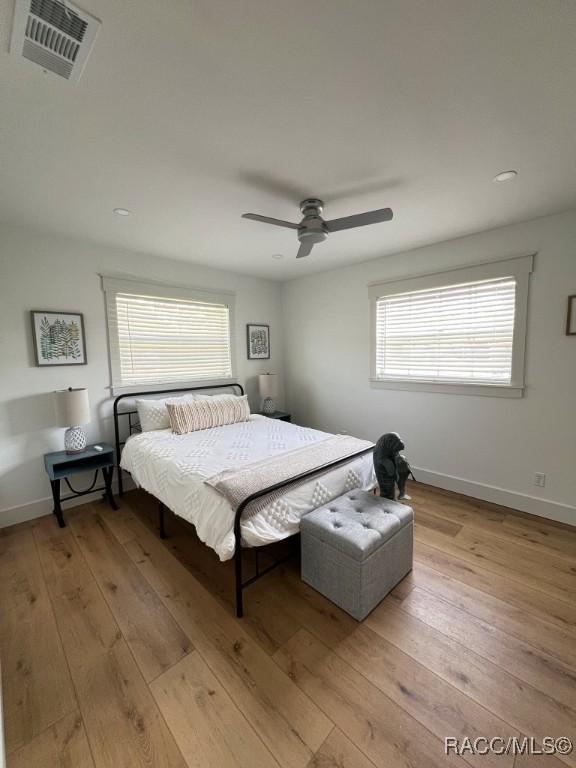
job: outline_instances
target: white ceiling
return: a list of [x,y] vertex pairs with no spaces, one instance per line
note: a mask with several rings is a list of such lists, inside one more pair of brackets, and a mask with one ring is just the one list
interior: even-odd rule
[[[272,0],[83,0],[81,5],[104,23],[78,86],[7,54],[12,9],[10,0],[0,3],[0,219],[141,251],[283,280],[576,206],[576,3],[571,0]],[[326,219],[390,205],[396,214],[393,222],[334,234],[307,258],[296,261],[297,233],[240,219],[245,210],[298,221],[298,201],[307,195],[324,198]],[[490,181],[497,171],[518,168],[518,180],[500,186]],[[111,214],[118,205],[135,212],[129,219]]]

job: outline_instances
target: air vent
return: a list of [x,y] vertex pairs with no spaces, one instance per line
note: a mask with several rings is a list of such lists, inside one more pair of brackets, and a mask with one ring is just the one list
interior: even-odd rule
[[91,51],[98,31],[101,25],[100,21],[71,3],[64,0],[16,0],[10,51],[12,55],[21,56],[50,71],[72,81],[78,81]]

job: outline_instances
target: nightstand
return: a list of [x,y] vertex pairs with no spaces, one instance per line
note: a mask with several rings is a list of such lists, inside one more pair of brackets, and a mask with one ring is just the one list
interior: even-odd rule
[[[97,443],[103,450],[97,451],[94,446],[88,446],[86,450],[76,454],[69,454],[64,451],[52,452],[44,455],[45,468],[50,480],[54,505],[53,513],[56,517],[60,527],[65,527],[65,523],[61,503],[69,499],[100,491],[104,491],[104,497],[113,509],[117,510],[112,491],[112,480],[115,464],[115,451],[112,446],[104,443]],[[68,478],[74,475],[94,471],[94,478],[90,487],[81,491],[75,490],[70,483]],[[60,493],[61,480],[64,480],[71,494],[62,499]],[[95,487],[100,469],[102,472],[105,486]]]
[[260,413],[260,415],[266,416],[266,417],[275,419],[291,423],[291,414],[286,412],[276,411],[271,414]]

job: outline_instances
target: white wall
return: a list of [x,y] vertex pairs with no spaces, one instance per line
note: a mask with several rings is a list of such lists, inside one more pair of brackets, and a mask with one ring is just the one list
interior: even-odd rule
[[[88,386],[93,412],[89,440],[112,439],[110,383],[104,304],[98,273],[124,273],[145,279],[236,291],[236,341],[239,380],[246,385],[253,407],[258,407],[256,376],[262,371],[286,372],[289,405],[297,421],[331,431],[343,430],[375,440],[382,432],[396,430],[405,437],[409,457],[422,480],[576,524],[576,339],[564,335],[567,295],[576,292],[576,213],[570,212],[304,278],[282,285],[221,271],[12,228],[0,228],[0,527],[50,511],[49,484],[43,469],[42,453],[61,448],[63,431],[54,427],[51,391],[69,386]],[[527,356],[527,391],[521,400],[370,389],[368,381],[369,349],[367,282],[538,251],[531,287]],[[83,311],[87,338],[88,366],[60,368],[35,368],[29,312],[33,308]],[[271,325],[272,360],[263,362],[246,360],[245,323],[266,321]],[[531,482],[534,471],[548,473],[547,488],[537,489]],[[329,243],[321,257],[329,259]]]
[[[576,524],[576,337],[565,336],[567,295],[576,293],[576,212],[571,212],[491,231],[292,281],[283,286],[286,382],[288,405],[299,422],[330,431],[343,430],[373,440],[385,432],[397,431],[405,438],[407,455],[422,481]],[[530,290],[525,397],[518,399],[374,389],[369,386],[369,333],[367,283],[394,278],[538,251]],[[544,490],[533,486],[533,472],[546,472],[548,481]]]
[[[0,228],[0,527],[51,511],[49,480],[43,470],[43,452],[62,449],[63,430],[55,429],[51,391],[71,386],[89,388],[93,419],[87,430],[89,441],[110,440],[114,437],[111,416],[110,382],[104,300],[99,273],[123,273],[145,279],[205,288],[232,290],[236,292],[236,353],[238,379],[245,385],[254,409],[258,409],[257,374],[267,371],[282,373],[283,352],[282,348],[280,284],[180,262],[124,251],[108,249],[86,243],[13,228]],[[88,364],[84,366],[37,368],[34,363],[30,313],[32,309],[70,310],[84,312]],[[245,327],[248,322],[270,323],[272,355],[270,361],[247,361]]]

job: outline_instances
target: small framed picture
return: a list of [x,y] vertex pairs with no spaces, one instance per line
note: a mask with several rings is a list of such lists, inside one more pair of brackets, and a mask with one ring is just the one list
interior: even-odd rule
[[270,358],[270,339],[269,326],[265,324],[247,324],[247,353],[248,359],[261,360]]
[[31,311],[36,363],[37,366],[84,365],[87,361],[83,317],[82,313],[43,311]]
[[566,335],[576,335],[576,294],[575,294],[568,297],[567,319],[566,324]]

